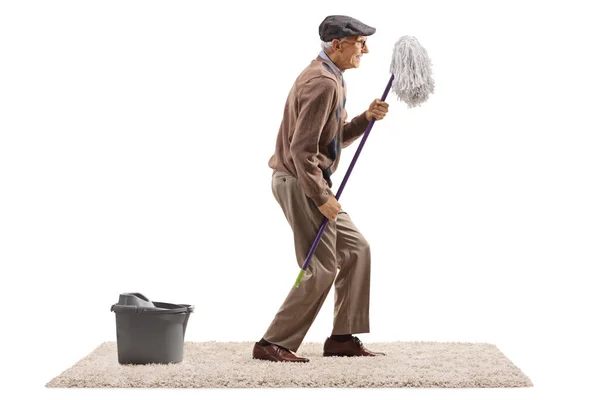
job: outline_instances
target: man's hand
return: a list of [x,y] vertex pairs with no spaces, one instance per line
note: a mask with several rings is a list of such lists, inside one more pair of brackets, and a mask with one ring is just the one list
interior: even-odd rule
[[330,194],[330,196],[327,202],[320,206],[318,206],[319,211],[332,222],[336,219],[337,215],[341,209],[341,205],[334,196]]
[[374,116],[377,121],[384,118],[388,110],[389,104],[379,99],[375,99],[371,104],[366,112],[366,117],[370,122]]

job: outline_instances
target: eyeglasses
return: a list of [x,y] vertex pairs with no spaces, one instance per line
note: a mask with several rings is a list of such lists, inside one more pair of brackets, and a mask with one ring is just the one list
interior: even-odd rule
[[364,49],[366,45],[366,40],[361,41],[353,40],[355,41],[350,41],[346,40],[347,43],[359,43],[361,47],[361,49]]

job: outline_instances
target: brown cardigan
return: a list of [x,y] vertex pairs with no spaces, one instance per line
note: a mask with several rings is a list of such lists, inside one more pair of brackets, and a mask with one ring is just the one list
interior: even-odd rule
[[341,149],[347,147],[364,133],[369,123],[365,112],[346,123],[347,114],[345,109],[346,95],[346,86],[342,75],[330,59],[319,54],[297,78],[289,93],[285,106],[282,120],[276,140],[275,152],[267,164],[275,171],[285,172],[299,179],[303,192],[314,201],[317,206],[324,204],[333,193],[331,189],[332,183],[330,177],[336,170],[340,160]]

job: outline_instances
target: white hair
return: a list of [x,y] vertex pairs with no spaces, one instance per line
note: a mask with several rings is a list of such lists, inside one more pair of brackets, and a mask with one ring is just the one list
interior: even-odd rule
[[[321,46],[322,50],[326,52],[332,49],[332,41],[327,42],[323,41],[321,41]],[[347,38],[346,37],[338,39],[342,42],[345,42]]]

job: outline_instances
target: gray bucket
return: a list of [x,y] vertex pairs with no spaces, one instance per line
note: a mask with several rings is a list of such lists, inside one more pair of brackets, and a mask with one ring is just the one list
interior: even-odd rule
[[190,314],[194,310],[194,306],[183,304],[175,304],[150,301],[140,293],[125,293],[120,295],[119,302],[111,306],[111,311],[115,311],[118,354],[118,363],[123,364],[143,364],[156,363],[160,364],[177,363],[183,361],[183,348],[185,332]]

